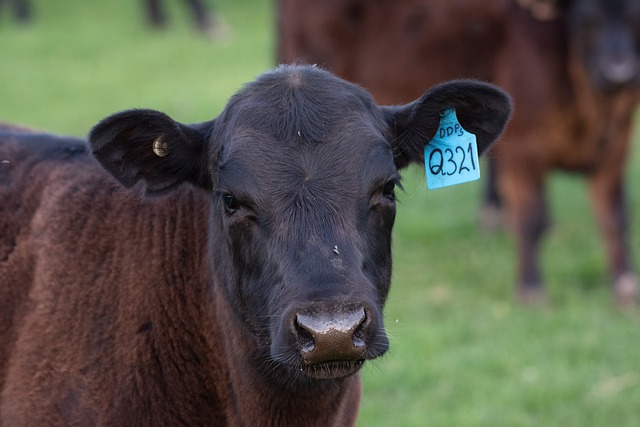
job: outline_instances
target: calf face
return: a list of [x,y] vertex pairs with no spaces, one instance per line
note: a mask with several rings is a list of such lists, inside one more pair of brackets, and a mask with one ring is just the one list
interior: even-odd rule
[[433,136],[439,124],[439,111],[454,106],[463,127],[477,136],[479,152],[484,151],[500,134],[511,111],[508,96],[489,85],[471,81],[455,81],[433,88],[413,103],[397,107],[378,107],[364,90],[315,67],[283,66],[258,78],[233,97],[218,119],[192,126],[178,123],[161,113],[147,110],[128,111],[109,117],[96,126],[89,137],[93,152],[102,165],[127,187],[144,180],[147,193],[160,193],[187,181],[211,193],[209,233],[212,281],[217,296],[222,294],[238,325],[243,338],[250,343],[251,359],[266,366],[271,373],[283,373],[300,381],[345,377],[357,371],[365,360],[376,358],[388,349],[381,313],[389,290],[391,271],[391,232],[396,210],[395,193],[400,181],[398,169],[422,159],[424,146]]
[[571,0],[566,2],[566,13],[571,49],[582,61],[595,87],[606,92],[614,91],[639,82],[640,72],[640,0]]

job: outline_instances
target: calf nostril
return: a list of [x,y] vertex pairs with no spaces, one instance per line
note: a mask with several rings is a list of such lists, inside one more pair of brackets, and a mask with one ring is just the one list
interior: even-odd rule
[[297,335],[298,341],[299,342],[301,351],[306,352],[312,351],[315,347],[315,342],[313,336],[305,327],[306,326],[301,325],[298,319],[298,316],[296,316],[295,323],[295,327]]
[[352,337],[354,346],[365,346],[365,325],[367,322],[367,318],[366,311],[363,310],[363,315],[362,319],[358,325],[357,325]]

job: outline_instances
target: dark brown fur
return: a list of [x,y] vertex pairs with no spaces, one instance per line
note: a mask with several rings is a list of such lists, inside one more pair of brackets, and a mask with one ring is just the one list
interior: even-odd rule
[[[308,0],[279,0],[279,59],[284,62],[310,62],[329,67],[345,78],[363,84],[381,104],[403,102],[436,82],[456,77],[473,77],[494,82],[512,94],[516,107],[514,117],[504,135],[505,144],[498,144],[491,154],[498,172],[499,196],[490,188],[487,212],[491,212],[503,198],[518,242],[519,263],[518,284],[522,299],[538,299],[543,290],[538,263],[538,244],[548,222],[544,190],[549,171],[559,169],[582,173],[588,177],[592,201],[604,238],[616,295],[621,303],[634,301],[638,294],[638,280],[632,266],[626,236],[623,173],[629,147],[632,117],[638,102],[638,57],[633,58],[637,75],[615,88],[603,88],[580,51],[587,37],[574,28],[586,24],[576,23],[577,10],[589,2],[578,0],[558,0],[556,13],[543,23],[511,0],[475,1],[406,0],[401,2],[352,0],[335,0],[327,3]],[[624,12],[617,11],[615,24],[631,32],[637,44],[640,15],[638,1],[592,1],[597,7],[613,9],[627,7]],[[595,18],[607,23],[608,13],[596,11]],[[597,32],[601,23],[597,20],[591,29]],[[522,3],[537,4],[535,0]]]

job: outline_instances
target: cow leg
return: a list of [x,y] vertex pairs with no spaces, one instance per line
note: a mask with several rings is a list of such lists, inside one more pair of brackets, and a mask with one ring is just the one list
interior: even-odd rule
[[146,5],[146,9],[147,17],[149,22],[152,26],[160,28],[166,26],[167,20],[166,14],[164,12],[161,4],[161,0],[144,0]]
[[[32,15],[31,10],[31,4],[30,0],[12,0],[8,6],[13,7],[13,11],[16,19],[20,22],[25,23],[29,21]],[[4,7],[3,6],[4,0],[0,0],[0,8]]]
[[486,177],[486,183],[481,212],[480,222],[483,229],[487,231],[492,232],[499,230],[503,225],[502,202],[498,187],[498,180],[497,161],[493,158],[489,158],[487,162]]
[[31,7],[30,0],[15,0],[14,2],[16,19],[21,22],[26,22],[30,20],[31,16]]
[[185,0],[188,6],[192,13],[197,25],[198,29],[203,32],[207,32],[211,30],[213,26],[205,6],[202,0]]
[[541,278],[539,263],[539,251],[540,241],[548,225],[547,207],[544,195],[544,181],[542,171],[535,173],[531,171],[523,172],[505,170],[500,173],[499,182],[509,215],[511,227],[517,241],[518,263],[518,297],[521,302],[528,304],[538,303],[544,299],[544,287]]
[[623,305],[635,303],[638,299],[640,286],[638,278],[631,266],[628,244],[626,240],[627,224],[627,216],[623,185],[622,168],[618,168],[615,173],[610,169],[591,176],[589,183],[591,199],[605,243],[610,270],[614,281],[614,294],[618,304]]

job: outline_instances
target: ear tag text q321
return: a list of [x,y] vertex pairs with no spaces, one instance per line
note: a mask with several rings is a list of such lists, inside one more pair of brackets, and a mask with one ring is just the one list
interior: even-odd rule
[[435,189],[480,179],[480,174],[476,136],[463,129],[456,116],[455,109],[448,108],[440,112],[440,124],[434,138],[425,146],[424,154],[427,189]]

